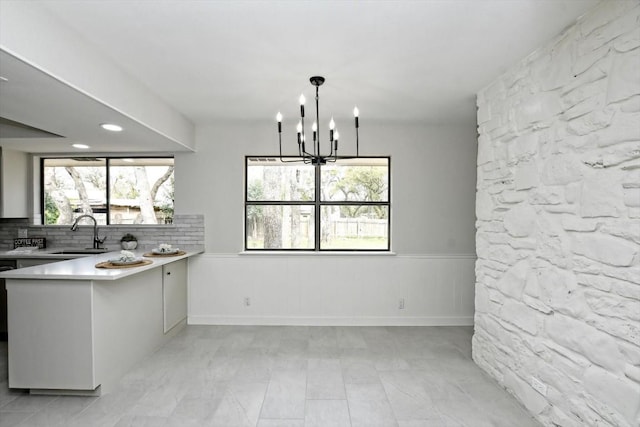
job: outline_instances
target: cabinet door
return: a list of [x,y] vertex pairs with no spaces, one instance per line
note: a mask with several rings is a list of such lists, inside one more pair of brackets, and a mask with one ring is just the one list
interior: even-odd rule
[[166,333],[187,317],[187,259],[177,261],[167,264],[162,267],[163,271],[163,303],[164,325],[164,332]]

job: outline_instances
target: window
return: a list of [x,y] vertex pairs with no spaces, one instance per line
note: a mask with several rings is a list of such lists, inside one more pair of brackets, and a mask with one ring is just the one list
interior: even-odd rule
[[99,224],[167,224],[172,222],[174,206],[174,158],[85,158],[42,158],[41,163],[42,191],[42,220],[44,225],[71,225],[78,216],[85,214],[92,214]]
[[300,163],[285,163],[274,157],[246,157],[245,192],[245,250],[279,250],[390,251],[390,157],[364,157],[349,159],[340,159],[336,162],[317,166]]

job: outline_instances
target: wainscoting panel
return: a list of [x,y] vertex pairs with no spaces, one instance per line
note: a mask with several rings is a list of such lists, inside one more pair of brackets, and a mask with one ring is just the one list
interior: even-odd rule
[[474,310],[475,255],[373,255],[223,254],[205,253],[190,260],[189,285],[189,324],[285,325],[473,325]]

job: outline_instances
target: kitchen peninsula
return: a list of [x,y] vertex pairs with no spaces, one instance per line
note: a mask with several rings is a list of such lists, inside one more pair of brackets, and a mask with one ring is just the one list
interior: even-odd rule
[[[29,389],[33,393],[98,395],[114,387],[121,376],[167,341],[186,325],[188,258],[203,251],[193,250],[177,256],[148,257],[153,263],[130,268],[96,269],[97,264],[119,257],[118,251],[41,265],[0,273],[6,280],[8,300],[8,320],[9,388]],[[144,255],[140,250],[135,256]]]

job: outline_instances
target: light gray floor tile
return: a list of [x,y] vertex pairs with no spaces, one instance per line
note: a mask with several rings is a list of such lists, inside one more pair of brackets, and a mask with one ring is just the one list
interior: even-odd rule
[[0,427],[13,427],[17,426],[22,422],[34,415],[33,413],[25,412],[0,412]]
[[345,384],[358,384],[379,383],[380,379],[373,360],[360,357],[358,358],[347,358],[342,360],[341,362],[343,369],[343,376]]
[[5,411],[12,412],[27,412],[34,413],[44,409],[58,398],[57,396],[46,396],[22,394],[21,395],[7,403],[1,408],[0,413]]
[[69,418],[71,419],[80,413],[95,401],[98,397],[87,397],[61,396],[53,402],[31,416],[23,425],[31,427],[67,427]]
[[245,426],[250,427],[254,427],[257,423],[259,416],[261,406],[263,405],[267,383],[231,383],[224,397],[219,403],[217,408],[208,425],[219,427]]
[[387,371],[380,373],[380,379],[393,409],[397,420],[420,420],[437,419],[438,415],[431,398],[425,388],[419,375],[412,371]]
[[298,370],[286,370],[282,371],[274,371],[271,378],[265,398],[260,417],[270,419],[274,418],[293,419],[300,419],[304,418],[304,407],[306,392],[306,385],[307,375],[306,371]]
[[157,352],[136,366],[124,376],[115,390],[98,398],[32,396],[18,390],[8,390],[6,381],[7,343],[0,344],[0,426],[36,426],[111,427],[118,426],[201,427],[205,426],[298,427],[316,425],[427,427],[534,427],[539,425],[517,401],[473,363],[470,352],[473,329],[469,327],[315,327],[299,326],[188,326]]
[[348,406],[346,400],[307,400],[306,404],[304,422],[305,420],[305,427],[351,427]]
[[347,384],[345,385],[347,397],[348,401],[355,400],[387,400],[387,396],[385,392],[384,388],[381,383],[370,383],[368,384]]
[[343,379],[341,370],[326,371],[316,370],[310,370],[307,375],[307,380],[306,399],[345,399],[345,385]]
[[393,411],[388,401],[385,399],[383,400],[348,400],[352,427],[397,427],[398,425]]

